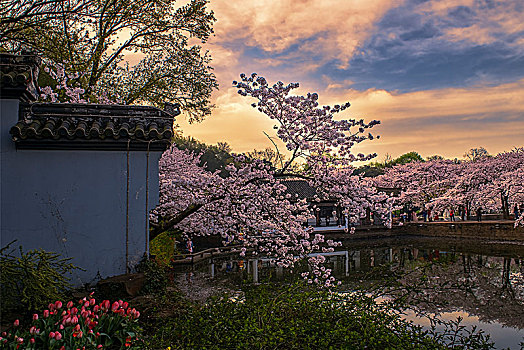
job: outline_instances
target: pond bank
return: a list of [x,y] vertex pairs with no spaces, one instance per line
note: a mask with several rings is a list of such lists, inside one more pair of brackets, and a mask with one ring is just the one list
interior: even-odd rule
[[475,222],[477,221],[435,222],[414,222],[408,223],[402,226],[395,226],[390,229],[374,226],[357,227],[354,234],[350,234],[338,231],[324,232],[324,235],[328,238],[343,240],[373,239],[380,238],[390,238],[410,236],[425,237],[458,238],[471,240],[492,241],[506,241],[524,243],[524,227],[514,227],[514,221],[510,220],[497,220],[497,221]]

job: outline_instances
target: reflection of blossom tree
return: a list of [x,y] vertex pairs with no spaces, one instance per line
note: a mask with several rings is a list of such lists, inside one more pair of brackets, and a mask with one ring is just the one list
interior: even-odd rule
[[508,327],[524,328],[524,281],[522,260],[503,257],[486,257],[481,255],[461,254],[452,254],[442,259],[431,262],[422,262],[415,260],[408,262],[405,267],[398,266],[395,270],[396,282],[381,289],[380,293],[387,295],[421,313],[433,313],[438,314],[444,312],[464,311],[486,322],[497,321]]

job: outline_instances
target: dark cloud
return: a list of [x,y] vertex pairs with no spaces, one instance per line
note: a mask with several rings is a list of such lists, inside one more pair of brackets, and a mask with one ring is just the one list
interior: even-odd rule
[[399,38],[403,41],[419,40],[433,38],[439,36],[441,33],[439,29],[432,23],[424,23],[422,26],[416,29],[400,34]]
[[456,27],[467,27],[473,25],[475,22],[475,11],[469,7],[463,6],[456,6],[458,7],[451,8],[448,12],[447,21],[445,18],[444,20],[449,26]]
[[[524,33],[507,33],[499,31],[492,34],[494,41],[481,44],[461,39],[452,40],[444,34],[448,29],[469,27],[483,19],[476,15],[477,11],[502,5],[493,1],[479,0],[475,7],[457,6],[442,14],[429,13],[415,10],[419,1],[409,1],[403,6],[391,9],[380,20],[373,35],[358,48],[358,52],[352,57],[347,68],[343,69],[337,68],[341,65],[335,59],[319,68],[318,76],[328,76],[335,80],[350,80],[355,82],[352,87],[359,89],[375,88],[405,92],[452,87],[470,86],[476,84],[497,84],[514,81],[524,77],[524,54],[521,45],[516,45],[517,40],[521,40]],[[512,4],[514,10],[521,5]]]

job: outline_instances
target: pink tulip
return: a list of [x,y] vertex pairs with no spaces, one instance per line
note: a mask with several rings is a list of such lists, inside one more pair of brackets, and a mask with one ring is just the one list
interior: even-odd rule
[[62,338],[62,336],[60,332],[56,332],[55,335],[55,339],[57,340],[61,340]]
[[67,304],[67,308],[69,309],[73,307],[73,305],[74,305],[72,301],[69,301]]
[[31,344],[34,344],[35,343],[35,339],[33,338],[31,338],[30,341]]
[[58,309],[62,308],[62,302],[60,301],[56,301],[55,303],[55,307]]
[[33,319],[34,320],[38,320],[39,317],[38,314],[33,314],[32,320]]
[[19,321],[17,318],[13,323],[15,327],[18,327],[19,325]]
[[54,338],[55,336],[55,332],[50,332],[49,334],[49,338]]

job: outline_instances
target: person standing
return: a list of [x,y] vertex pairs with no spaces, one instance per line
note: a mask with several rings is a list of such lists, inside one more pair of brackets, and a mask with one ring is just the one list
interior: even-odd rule
[[477,209],[476,213],[477,215],[477,221],[480,222],[481,222],[482,218],[482,208],[479,206]]
[[519,209],[516,203],[515,203],[513,211],[514,215],[514,219],[516,220],[519,216],[520,215],[519,213]]
[[189,238],[186,243],[186,248],[189,254],[193,254],[193,248],[194,248],[192,240]]
[[455,221],[454,211],[453,208],[451,208],[449,213],[450,221]]

